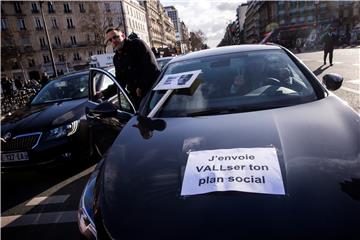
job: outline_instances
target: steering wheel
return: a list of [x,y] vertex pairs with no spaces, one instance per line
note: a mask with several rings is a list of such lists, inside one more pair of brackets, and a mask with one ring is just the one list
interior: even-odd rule
[[264,84],[279,86],[284,86],[284,84],[282,84],[280,80],[277,79],[272,77],[268,77],[264,82]]

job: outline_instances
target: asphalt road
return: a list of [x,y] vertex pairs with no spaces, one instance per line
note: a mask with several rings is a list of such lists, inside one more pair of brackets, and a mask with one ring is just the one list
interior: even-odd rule
[[[79,199],[88,177],[94,166],[85,166],[79,167],[69,166],[65,166],[60,168],[41,170],[37,170],[3,173],[1,175],[1,229],[2,239],[35,239],[39,240],[44,239],[48,240],[65,239],[69,240],[76,239],[81,239],[76,222]],[[360,114],[360,48],[351,48],[347,49],[336,49],[334,52],[334,66],[327,65],[323,66],[323,55],[322,51],[296,54],[315,74],[321,80],[324,75],[331,72],[338,73],[344,77],[344,81],[343,86],[334,93],[347,102],[356,111]]]
[[321,51],[295,54],[307,65],[310,70],[312,70],[319,80],[322,80],[323,76],[328,73],[337,73],[344,77],[344,81],[341,88],[334,92],[338,96],[349,104],[356,112],[360,113],[360,46],[352,48],[335,49],[333,55],[333,66],[330,66],[328,58],[327,63],[324,67],[323,62],[323,52]]

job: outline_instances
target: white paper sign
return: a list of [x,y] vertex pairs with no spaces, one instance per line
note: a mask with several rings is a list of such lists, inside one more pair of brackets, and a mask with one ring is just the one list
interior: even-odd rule
[[161,90],[180,89],[187,88],[191,87],[191,86],[197,77],[201,72],[201,70],[195,70],[197,71],[181,72],[183,73],[165,75],[156,86],[153,90]]
[[224,149],[190,152],[187,163],[183,180],[181,196],[201,194],[210,192],[225,191],[235,191],[270,194],[285,195],[281,170],[275,148],[237,148],[233,149]]

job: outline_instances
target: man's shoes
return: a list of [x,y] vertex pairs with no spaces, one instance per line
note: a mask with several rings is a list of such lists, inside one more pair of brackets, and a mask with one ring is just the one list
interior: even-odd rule
[[325,61],[323,65],[326,65],[326,63]]
[[333,66],[332,62],[331,64],[330,62],[330,66]]

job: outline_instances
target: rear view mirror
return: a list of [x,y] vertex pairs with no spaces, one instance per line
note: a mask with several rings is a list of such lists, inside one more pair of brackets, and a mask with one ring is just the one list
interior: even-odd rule
[[90,114],[94,115],[96,117],[106,118],[107,117],[113,117],[117,116],[117,111],[116,107],[112,104],[108,102],[104,102],[100,104],[94,109],[90,109],[88,110]]
[[323,76],[323,82],[328,90],[333,91],[334,91],[340,88],[342,84],[343,80],[343,77],[341,75],[333,73],[330,73]]

